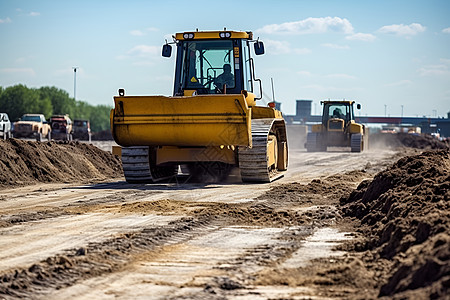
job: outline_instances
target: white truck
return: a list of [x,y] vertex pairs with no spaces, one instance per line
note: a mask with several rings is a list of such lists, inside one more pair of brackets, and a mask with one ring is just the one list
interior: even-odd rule
[[7,139],[12,137],[11,128],[11,123],[7,114],[8,113],[0,113],[0,137],[4,139]]

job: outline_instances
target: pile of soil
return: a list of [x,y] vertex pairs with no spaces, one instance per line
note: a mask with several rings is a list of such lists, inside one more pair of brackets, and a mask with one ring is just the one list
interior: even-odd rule
[[378,285],[379,296],[401,297],[434,298],[444,298],[450,286],[450,151],[446,150],[427,151],[419,155],[405,157],[399,160],[391,167],[377,174],[373,180],[363,181],[349,196],[341,198],[343,215],[358,219],[362,241],[355,244],[355,250],[364,252],[365,263],[376,265],[374,269],[382,273],[377,276],[383,279]]
[[16,186],[34,184],[40,182],[65,182],[69,183],[74,182],[84,182],[99,181],[123,176],[120,158],[109,153],[101,150],[96,147],[85,143],[56,141],[44,142],[27,141],[16,139],[10,139],[5,141],[0,140],[0,187]]
[[369,148],[384,148],[388,147],[390,148],[407,147],[421,149],[449,149],[449,144],[445,142],[440,141],[434,137],[429,135],[421,134],[397,133],[392,134],[390,133],[379,133],[375,134],[371,134]]

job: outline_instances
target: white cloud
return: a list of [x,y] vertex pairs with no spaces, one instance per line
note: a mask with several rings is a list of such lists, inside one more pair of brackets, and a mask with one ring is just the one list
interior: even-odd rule
[[311,53],[311,50],[307,48],[293,48],[291,47],[289,42],[284,41],[266,40],[264,41],[265,45],[265,49],[267,50],[267,53],[276,55],[293,53],[298,54],[307,54]]
[[382,33],[393,34],[400,36],[409,37],[416,35],[418,33],[424,32],[426,29],[426,27],[420,24],[416,23],[413,23],[409,25],[399,24],[395,24],[381,27],[378,31]]
[[280,24],[276,24],[266,25],[261,28],[256,30],[256,32],[271,34],[314,34],[330,32],[334,32],[348,34],[353,34],[353,26],[347,19],[343,19],[338,17],[334,17],[314,18],[311,17],[306,19],[298,21],[292,22],[288,22]]
[[293,53],[302,55],[306,54],[310,54],[312,51],[310,49],[306,48],[296,48],[292,49],[292,51]]
[[383,86],[390,87],[407,86],[411,85],[413,82],[410,80],[402,80],[395,82],[386,84]]
[[302,76],[306,76],[307,77],[312,76],[312,73],[308,71],[297,71],[296,73]]
[[331,74],[324,76],[328,78],[345,79],[356,79],[356,77],[351,75],[341,73],[337,73],[335,74]]
[[35,17],[36,16],[40,16],[40,13],[38,12],[32,12],[28,14],[28,16]]
[[2,68],[4,69],[0,69],[1,74],[2,73],[11,74],[19,74],[31,76],[35,76],[36,75],[35,71],[31,68]]
[[357,40],[361,41],[370,42],[374,41],[377,38],[372,34],[360,33],[357,33],[347,36],[346,37],[347,40]]
[[340,45],[329,43],[325,43],[321,45],[328,48],[343,50],[351,49],[350,48],[350,47],[346,45]]
[[8,17],[5,19],[0,19],[0,24],[5,23],[10,23],[13,21]]
[[134,30],[130,31],[130,34],[134,36],[143,36],[145,35],[142,31],[138,30]]
[[147,57],[159,55],[161,50],[161,48],[156,46],[140,45],[133,47],[132,49],[127,52],[130,56]]
[[441,31],[444,33],[450,33],[450,27],[446,28],[445,28]]
[[435,76],[446,75],[450,74],[449,67],[449,66],[444,64],[440,64],[438,65],[431,65],[425,66],[417,70],[421,76]]

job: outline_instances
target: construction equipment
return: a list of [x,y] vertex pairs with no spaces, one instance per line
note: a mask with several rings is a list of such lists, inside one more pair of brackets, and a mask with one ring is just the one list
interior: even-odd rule
[[[178,33],[173,36],[174,41],[163,46],[162,53],[163,57],[170,57],[172,50],[171,44],[175,44],[177,49],[173,96],[126,96],[123,89],[119,89],[119,96],[114,97],[115,106],[110,115],[112,133],[116,142],[123,147],[121,152],[124,172],[127,182],[154,182],[176,176],[179,164],[192,175],[202,180],[215,179],[224,179],[233,167],[239,167],[242,182],[269,182],[283,175],[288,163],[288,152],[285,122],[280,111],[275,109],[273,103],[269,103],[270,107],[257,106],[255,101],[262,98],[261,80],[255,78],[254,62],[250,55],[250,47],[253,43],[256,56],[264,53],[264,45],[260,40],[253,40],[252,32],[225,31],[201,31]],[[253,92],[256,85],[259,97]]]
[[[308,152],[321,151],[327,151],[327,147],[350,147],[352,152],[360,152],[368,148],[368,130],[365,125],[356,123],[353,108],[354,101],[348,101],[344,100],[340,101],[329,101],[320,101],[323,106],[322,123],[313,125],[307,136],[307,140],[305,146]],[[361,104],[357,104],[357,109],[361,108]]]

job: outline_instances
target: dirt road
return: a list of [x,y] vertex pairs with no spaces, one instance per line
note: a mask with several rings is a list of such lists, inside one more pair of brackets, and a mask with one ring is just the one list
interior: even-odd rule
[[[81,299],[143,298],[160,299],[180,298],[187,299],[251,299],[320,297],[321,293],[313,287],[289,285],[290,275],[265,276],[273,268],[292,270],[308,266],[311,260],[344,254],[331,249],[339,243],[351,237],[334,224],[340,217],[335,205],[342,193],[349,193],[363,178],[368,178],[391,162],[397,152],[389,150],[352,153],[337,151],[325,153],[307,153],[302,150],[290,151],[290,168],[285,177],[271,184],[241,184],[237,175],[232,175],[226,184],[198,184],[184,183],[182,177],[176,182],[152,185],[128,184],[121,179],[99,184],[79,186],[67,184],[42,184],[0,191],[0,278],[3,284],[0,288],[0,298],[26,297],[52,299],[70,298]],[[283,199],[283,189],[293,182],[306,184],[314,180],[320,183],[321,189],[302,193],[298,199]],[[341,185],[338,195],[322,186]],[[324,179],[332,174],[341,174],[336,177]]]

